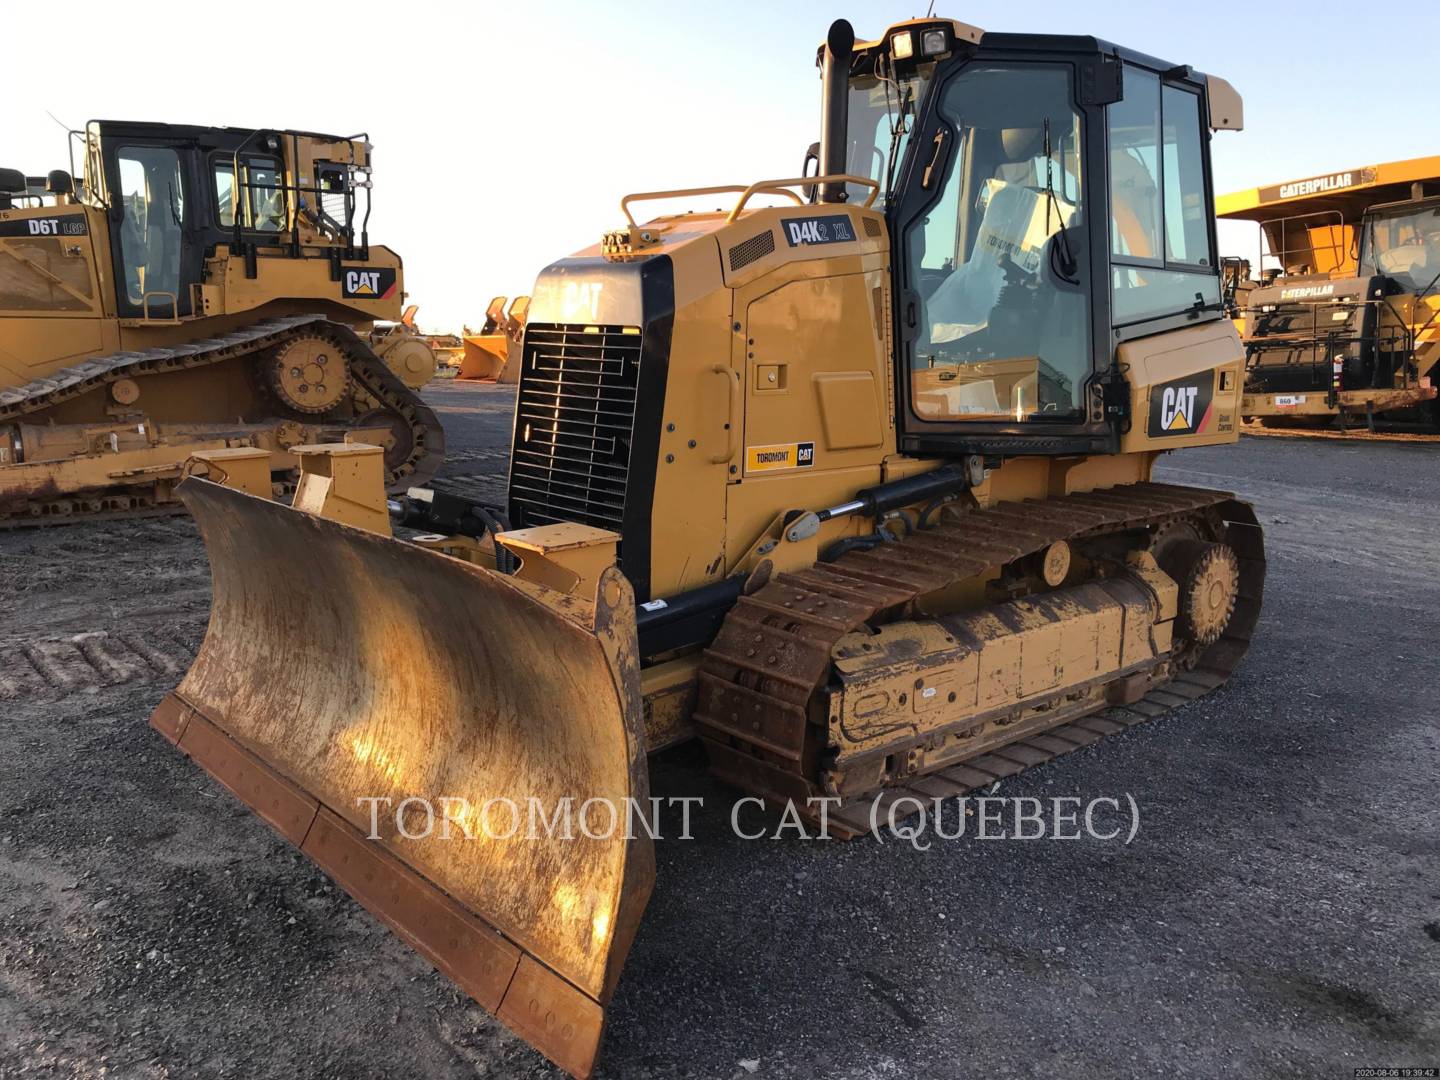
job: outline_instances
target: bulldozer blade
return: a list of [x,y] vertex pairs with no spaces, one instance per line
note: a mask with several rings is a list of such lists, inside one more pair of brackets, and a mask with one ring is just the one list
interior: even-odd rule
[[629,828],[631,808],[649,808],[633,592],[618,568],[603,572],[594,603],[192,477],[178,489],[199,526],[211,563],[214,594],[208,633],[189,673],[153,714],[151,724],[314,860],[370,911],[507,1025],[573,1076],[588,1077],[600,1042],[604,1013],[654,882],[654,850],[644,822]]

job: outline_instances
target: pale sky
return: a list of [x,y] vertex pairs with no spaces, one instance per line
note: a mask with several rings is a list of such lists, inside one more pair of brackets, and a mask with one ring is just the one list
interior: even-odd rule
[[[889,23],[924,13],[927,0],[670,2],[378,3],[361,0],[321,8],[232,6],[149,0],[141,12],[86,1],[68,4],[60,37],[40,32],[6,51],[8,99],[0,119],[0,164],[34,175],[69,165],[65,134],[46,111],[73,127],[93,118],[368,133],[376,148],[371,239],[396,249],[405,259],[406,285],[424,328],[443,331],[480,323],[490,296],[529,292],[538,270],[622,224],[618,201],[626,192],[737,183],[796,175],[820,122],[815,50],[833,17],[846,16],[862,39],[878,36]],[[1440,152],[1426,105],[1440,60],[1440,8],[1420,4],[1367,23],[1353,2],[1208,4],[967,0],[935,11],[994,31],[1090,34],[1228,78],[1246,99],[1246,131],[1217,134],[1214,145],[1217,192]],[[1221,250],[1254,257],[1254,226],[1223,224]],[[713,209],[714,196],[688,205]]]

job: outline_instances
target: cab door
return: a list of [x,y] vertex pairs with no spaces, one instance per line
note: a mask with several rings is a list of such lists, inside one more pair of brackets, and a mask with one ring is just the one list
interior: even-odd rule
[[1094,260],[1095,207],[1104,207],[1103,189],[1095,198],[1095,147],[1104,145],[1103,113],[1078,101],[1077,64],[1051,56],[987,58],[983,50],[937,80],[912,144],[911,158],[895,214],[897,296],[897,409],[903,449],[913,453],[1087,453],[1104,449],[1115,435],[1095,405],[1096,357],[1106,366],[1110,356],[1093,295],[1103,284],[1103,261]]
[[199,282],[202,254],[192,237],[195,194],[191,187],[189,163],[192,152],[189,147],[143,139],[122,137],[106,143],[106,164],[112,251],[115,266],[116,310],[121,318],[171,320],[192,314],[191,286]]

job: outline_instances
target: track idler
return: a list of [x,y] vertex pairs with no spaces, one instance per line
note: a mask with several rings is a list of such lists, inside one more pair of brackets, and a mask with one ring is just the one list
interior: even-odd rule
[[1159,564],[1179,586],[1179,607],[1177,627],[1181,637],[1200,646],[1209,646],[1219,640],[1234,613],[1239,593],[1240,570],[1239,561],[1234,549],[1225,544],[1192,539],[1176,541],[1162,551]]

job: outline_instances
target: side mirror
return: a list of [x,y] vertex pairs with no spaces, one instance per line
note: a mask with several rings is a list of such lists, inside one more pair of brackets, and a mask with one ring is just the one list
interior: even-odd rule
[[[806,152],[800,176],[804,177],[820,175],[820,142],[812,142]],[[817,201],[817,185],[809,184],[803,186],[804,196],[808,202],[813,203]],[[810,167],[813,162],[816,171],[811,172]]]

